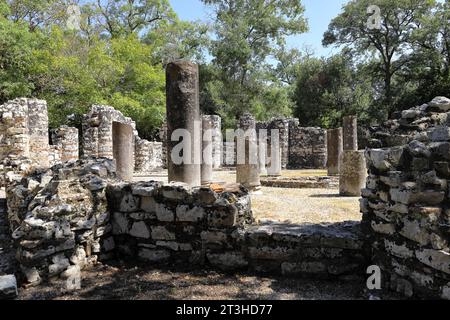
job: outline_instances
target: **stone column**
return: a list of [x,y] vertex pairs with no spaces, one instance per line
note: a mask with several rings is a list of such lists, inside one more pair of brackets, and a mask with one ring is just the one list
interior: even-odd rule
[[213,168],[217,169],[221,168],[222,164],[223,150],[222,152],[223,147],[222,128],[222,121],[220,116],[215,115],[211,115],[207,117],[209,117],[212,123],[212,146]]
[[133,181],[134,165],[134,131],[132,126],[125,124],[117,122],[113,122],[112,128],[113,144],[113,157],[116,162],[116,168],[117,176],[121,179],[125,181]]
[[[178,61],[167,64],[166,73],[166,88],[167,110],[167,138],[168,176],[170,181],[184,182],[192,186],[197,186],[201,185],[201,124],[199,110],[199,84],[198,67],[196,64],[186,61]],[[171,151],[181,143],[183,143],[183,147],[182,152],[183,160],[174,162]],[[178,129],[184,129],[188,134],[185,139],[179,135],[173,137],[177,141],[172,141],[172,135]]]
[[340,195],[345,196],[350,196],[359,197],[361,194],[361,190],[365,187],[367,175],[366,161],[365,158],[364,151],[343,151],[343,160],[341,164],[340,173],[340,179],[339,183]]
[[201,184],[206,185],[211,183],[213,179],[213,141],[212,143],[213,135],[213,124],[212,120],[210,116],[202,116],[202,155],[203,155],[201,167]]
[[236,173],[237,183],[239,183],[251,191],[255,191],[260,189],[261,185],[260,181],[258,151],[257,143],[256,124],[255,118],[249,114],[245,114],[240,119],[239,128],[246,133],[244,136],[239,136],[237,142],[237,158]]
[[279,119],[275,119],[270,122],[268,130],[272,130],[274,129],[279,130],[279,137],[281,152],[281,160],[282,169],[286,169],[288,164],[289,152],[289,131],[290,123],[292,119],[285,119],[281,118]]
[[355,116],[348,116],[343,118],[343,150],[347,151],[350,150],[357,151],[358,149],[358,138],[357,121],[357,117]]
[[337,129],[333,129],[327,130],[327,161],[328,175],[338,175],[341,163],[342,158],[343,146],[343,132],[341,127]]
[[264,176],[268,174],[266,166],[267,164],[267,143],[266,139],[260,139],[258,145],[258,149],[259,169],[259,173]]
[[269,158],[269,165],[267,169],[267,174],[270,176],[281,176],[282,162],[282,154],[283,150],[281,141],[280,140],[280,131],[277,129],[271,131],[270,137]]

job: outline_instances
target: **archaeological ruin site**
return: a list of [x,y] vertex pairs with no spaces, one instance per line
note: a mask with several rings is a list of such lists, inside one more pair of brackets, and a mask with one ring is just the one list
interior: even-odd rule
[[[15,99],[0,106],[0,182],[2,189],[0,204],[0,298],[18,298],[39,287],[63,286],[65,292],[76,292],[85,286],[86,271],[123,261],[139,269],[167,270],[179,266],[193,270],[214,270],[228,274],[244,274],[292,279],[320,279],[338,284],[349,281],[359,287],[362,299],[387,294],[402,298],[429,299],[450,299],[450,98],[439,97],[399,113],[382,125],[370,129],[363,139],[355,116],[345,117],[342,128],[330,129],[300,127],[298,119],[275,118],[267,122],[258,122],[252,114],[243,114],[236,128],[224,128],[218,115],[201,115],[199,107],[199,78],[197,65],[186,61],[168,63],[166,71],[167,119],[160,131],[160,141],[148,141],[140,138],[134,121],[110,106],[93,105],[82,121],[82,128],[64,126],[50,131],[46,101],[24,98]],[[368,287],[369,277],[379,269],[381,277],[379,287]],[[241,130],[245,135],[241,142],[238,137],[226,139],[225,129]],[[175,161],[173,154],[201,161]],[[190,136],[180,136],[180,129],[186,129]],[[179,149],[182,139],[185,149]]]

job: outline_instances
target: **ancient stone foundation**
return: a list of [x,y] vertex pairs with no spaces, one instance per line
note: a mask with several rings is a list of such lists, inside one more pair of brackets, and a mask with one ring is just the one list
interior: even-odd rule
[[372,263],[381,267],[383,274],[383,287],[395,290],[410,297],[437,298],[450,299],[450,234],[449,195],[448,182],[450,178],[450,138],[449,123],[450,99],[440,97],[427,104],[403,111],[400,118],[391,120],[373,131],[371,143],[374,148],[367,151],[369,175],[361,202],[364,230],[371,248]]
[[157,182],[126,183],[115,180],[113,161],[107,159],[84,159],[42,172],[37,172],[13,182],[8,189],[8,206],[22,277],[19,281],[34,285],[51,278],[59,278],[70,282],[74,278],[80,280],[80,270],[101,260],[125,257],[128,261],[141,260],[153,265],[164,264],[202,265],[228,271],[249,270],[260,273],[271,273],[292,276],[347,279],[362,275],[367,263],[363,255],[363,244],[358,223],[345,223],[325,225],[301,225],[277,224],[253,225],[250,197],[247,190],[236,185],[224,185],[222,191],[216,192],[206,187],[193,187],[180,183],[165,184]]

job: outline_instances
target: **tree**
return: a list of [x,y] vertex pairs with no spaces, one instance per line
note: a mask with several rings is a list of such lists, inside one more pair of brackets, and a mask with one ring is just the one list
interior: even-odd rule
[[305,126],[319,126],[329,128],[338,127],[341,123],[342,116],[349,115],[358,114],[359,118],[362,123],[369,123],[373,115],[373,110],[370,109],[372,100],[370,84],[357,69],[348,55],[345,53],[341,55],[336,55],[326,59],[322,58],[308,57],[303,58],[298,64],[296,69],[298,69],[296,86],[294,98],[296,102],[296,106],[294,115],[300,119],[300,123]]
[[[323,44],[343,46],[350,49],[362,59],[376,59],[377,63],[372,65],[372,77],[377,77],[381,79],[383,84],[383,103],[388,111],[393,111],[393,97],[395,93],[395,76],[408,61],[412,47],[412,37],[414,30],[420,28],[422,18],[430,14],[431,9],[435,6],[435,0],[400,0],[396,1],[384,0],[352,0],[343,7],[343,12],[333,19],[329,26],[328,30],[324,35]],[[381,23],[380,28],[370,29],[368,23],[369,15],[366,10],[373,5],[380,7],[380,15]]]
[[9,19],[14,22],[22,22],[27,24],[30,31],[34,31],[39,28],[50,27],[55,24],[58,24],[66,15],[66,10],[69,4],[69,0],[7,0],[10,10]]
[[23,96],[28,96],[32,94],[35,85],[30,81],[29,76],[31,70],[31,66],[36,60],[34,54],[34,50],[38,47],[41,35],[38,33],[31,33],[25,23],[14,23],[6,18],[10,12],[8,7],[2,5],[1,9],[3,13],[0,17],[0,104],[8,100]]
[[[303,16],[304,9],[299,0],[283,0],[279,1],[271,0],[203,0],[203,2],[215,8],[214,39],[211,44],[210,51],[213,58],[212,64],[214,65],[216,78],[207,86],[210,98],[215,104],[216,112],[231,118],[225,122],[231,123],[238,117],[247,111],[262,115],[267,113],[260,110],[273,108],[272,101],[266,101],[263,96],[267,94],[266,89],[271,91],[278,86],[267,73],[267,61],[277,50],[280,46],[284,45],[286,36],[301,33],[307,30],[306,22]],[[287,110],[283,106],[277,109]]]
[[402,83],[407,84],[403,93],[399,100],[399,108],[406,108],[419,101],[429,101],[436,96],[448,95],[450,91],[450,3],[448,0],[443,3],[438,3],[435,9],[431,15],[423,17],[421,21],[421,28],[416,30],[413,35],[412,40],[413,49],[409,60],[401,74],[401,79]]
[[135,33],[139,33],[144,30],[157,29],[160,23],[175,19],[176,15],[172,9],[168,0],[96,0],[96,7],[98,11],[98,23],[103,26],[105,32],[112,37],[116,37]]

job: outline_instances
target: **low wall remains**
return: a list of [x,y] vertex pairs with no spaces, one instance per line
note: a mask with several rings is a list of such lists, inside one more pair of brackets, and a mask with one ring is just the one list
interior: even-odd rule
[[108,159],[85,158],[76,162],[54,167],[47,171],[38,171],[12,182],[7,190],[8,208],[11,229],[17,250],[17,257],[25,283],[36,284],[43,280],[58,277],[69,280],[80,276],[80,270],[96,261],[124,257],[142,260],[154,264],[162,263],[200,265],[226,270],[250,270],[255,272],[302,276],[315,276],[323,278],[346,277],[362,273],[366,264],[363,254],[361,237],[357,223],[348,223],[329,225],[254,225],[251,208],[251,201],[247,190],[235,184],[223,186],[224,190],[217,192],[205,187],[192,188],[180,183],[164,184],[157,182],[126,183],[118,181],[115,176],[113,162]]

